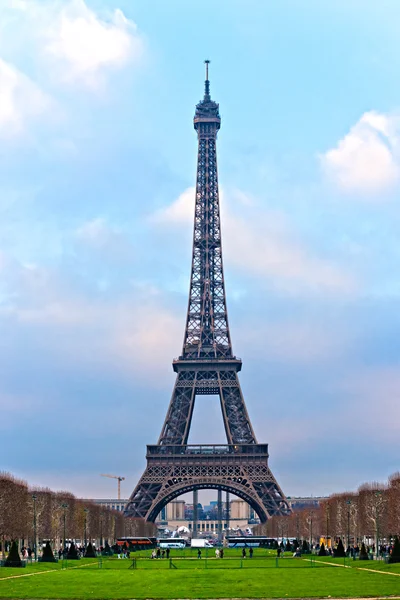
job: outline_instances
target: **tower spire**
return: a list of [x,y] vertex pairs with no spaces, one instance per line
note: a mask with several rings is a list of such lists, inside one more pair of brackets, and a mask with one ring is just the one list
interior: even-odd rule
[[209,101],[211,100],[210,93],[209,71],[209,68],[210,60],[206,59],[204,62],[206,66],[206,70],[205,87],[204,101]]

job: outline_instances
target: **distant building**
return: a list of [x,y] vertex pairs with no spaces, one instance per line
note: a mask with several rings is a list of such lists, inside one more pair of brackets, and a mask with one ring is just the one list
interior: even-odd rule
[[124,511],[125,507],[128,502],[128,499],[90,499],[89,501],[107,508],[114,510],[120,511]]
[[[193,530],[193,504],[187,504],[182,500],[174,500],[166,505],[159,514],[157,522],[162,528],[167,528],[171,531],[183,526],[187,527],[191,533]],[[229,520],[227,519],[225,502],[223,505],[223,513],[222,526],[223,530],[229,529],[246,529],[249,525],[253,525],[259,523],[258,518],[253,509],[244,501],[240,499],[231,499],[229,509]],[[211,501],[208,505],[203,507],[199,502],[197,529],[198,533],[209,534],[218,533],[217,505],[217,501]],[[308,507],[318,507],[320,502],[326,497],[310,497],[288,497],[289,504],[294,511],[301,510]],[[129,499],[93,499],[91,501],[107,508],[123,512]]]
[[313,507],[317,508],[322,500],[328,499],[325,497],[318,497],[311,496],[307,497],[286,497],[292,510],[297,511],[302,510],[306,508],[313,508]]

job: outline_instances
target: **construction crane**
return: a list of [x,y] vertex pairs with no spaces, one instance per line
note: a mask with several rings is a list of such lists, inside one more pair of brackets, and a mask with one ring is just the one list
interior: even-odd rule
[[121,481],[125,481],[125,477],[118,476],[107,474],[101,474],[100,476],[116,479],[118,480],[118,500],[122,499],[121,498]]

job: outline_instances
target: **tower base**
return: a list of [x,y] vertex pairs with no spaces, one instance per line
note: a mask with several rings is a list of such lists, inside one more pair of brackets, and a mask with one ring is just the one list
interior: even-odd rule
[[262,522],[274,515],[285,515],[291,512],[289,505],[277,482],[268,466],[268,444],[245,444],[239,445],[228,444],[224,445],[155,445],[147,446],[147,466],[125,509],[125,517],[141,517],[153,523],[164,506],[180,495],[193,490],[206,489],[222,490],[233,494],[245,500],[255,511]]

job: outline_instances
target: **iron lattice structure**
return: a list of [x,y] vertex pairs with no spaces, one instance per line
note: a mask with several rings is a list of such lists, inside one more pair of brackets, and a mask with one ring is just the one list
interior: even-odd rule
[[[125,510],[127,516],[144,518],[149,521],[154,521],[164,505],[183,493],[198,489],[218,489],[233,493],[247,501],[254,509],[263,523],[272,515],[290,513],[290,507],[268,465],[268,445],[257,443],[244,401],[238,377],[243,362],[233,355],[228,321],[222,253],[216,143],[217,135],[221,122],[218,104],[211,100],[208,73],[208,61],[206,61],[205,97],[196,107],[193,125],[198,135],[198,156],[191,277],[186,324],[182,354],[172,363],[177,376],[166,418],[157,445],[147,447],[147,467],[131,496]],[[202,446],[187,445],[196,395],[219,395],[228,445]]]

